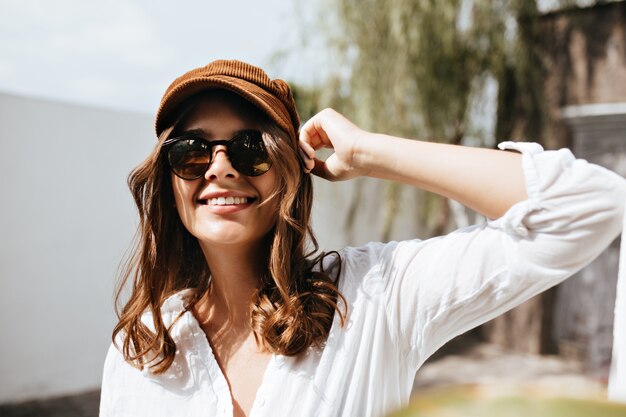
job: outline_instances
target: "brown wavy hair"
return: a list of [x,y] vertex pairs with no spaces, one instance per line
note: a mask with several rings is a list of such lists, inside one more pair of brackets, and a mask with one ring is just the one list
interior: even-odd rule
[[[296,141],[257,110],[265,144],[277,174],[277,184],[271,195],[262,205],[275,198],[279,198],[277,218],[273,229],[266,240],[268,253],[266,271],[260,278],[259,287],[251,305],[251,326],[257,341],[266,351],[291,356],[296,355],[311,346],[322,347],[328,336],[336,311],[343,327],[348,303],[336,287],[341,268],[341,260],[337,252],[317,254],[319,247],[310,225],[310,220],[313,192],[311,176],[303,172]],[[140,369],[147,365],[156,374],[165,372],[173,362],[176,352],[176,344],[161,316],[160,309],[165,299],[178,291],[189,288],[195,289],[186,310],[192,308],[209,289],[211,280],[209,268],[196,238],[187,231],[180,219],[175,207],[169,168],[162,145],[201,98],[201,94],[187,101],[181,108],[176,121],[159,136],[157,145],[145,161],[132,171],[128,179],[128,184],[137,206],[140,221],[135,241],[118,284],[115,299],[118,322],[111,337],[128,362]],[[335,279],[331,278],[322,265],[325,256],[335,254],[331,269],[336,271]],[[140,320],[145,312],[150,312],[153,320],[152,329]],[[131,280],[130,296],[122,308],[121,298]]]

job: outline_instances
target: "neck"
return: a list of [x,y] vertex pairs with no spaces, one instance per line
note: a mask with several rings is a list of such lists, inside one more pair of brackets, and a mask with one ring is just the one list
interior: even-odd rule
[[196,305],[196,312],[201,322],[208,323],[210,322],[219,327],[232,326],[243,329],[250,328],[250,303],[261,282],[261,277],[266,268],[267,251],[266,245],[258,244],[253,247],[227,246],[208,244],[199,242],[210,270],[211,282],[209,290]]

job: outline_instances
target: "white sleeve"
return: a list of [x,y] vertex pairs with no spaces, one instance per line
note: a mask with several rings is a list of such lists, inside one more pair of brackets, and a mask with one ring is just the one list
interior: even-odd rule
[[[104,363],[99,410],[99,417],[119,417],[132,415],[136,417],[150,414],[150,410],[146,409],[138,412],[136,404],[141,402],[143,391],[142,371],[134,368],[126,362],[122,354],[113,343],[110,346]],[[121,337],[117,339],[121,341]]]
[[359,258],[371,261],[367,269],[379,271],[384,289],[384,300],[391,336],[409,352],[409,361],[417,369],[429,356],[450,339],[499,315],[567,278],[591,262],[619,235],[626,197],[626,181],[615,173],[574,157],[569,150],[545,151],[537,144],[505,142],[499,147],[517,149],[523,153],[522,161],[528,199],[513,205],[503,216],[480,225],[458,230],[445,236],[430,239],[367,245],[361,248]]
[[106,357],[103,372],[99,411],[99,417],[112,417],[116,414],[114,410],[115,406],[115,394],[116,382],[114,381],[115,377],[115,370],[117,367],[117,363],[121,355],[113,344],[111,344]]

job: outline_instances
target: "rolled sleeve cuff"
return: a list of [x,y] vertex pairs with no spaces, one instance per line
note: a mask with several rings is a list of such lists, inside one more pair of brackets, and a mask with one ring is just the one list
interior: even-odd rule
[[539,182],[539,177],[533,156],[544,152],[543,147],[537,143],[527,142],[518,142],[506,141],[498,144],[498,148],[502,150],[516,150],[522,154],[522,166],[524,173],[526,191],[528,198],[514,205],[502,216],[496,219],[488,219],[488,226],[497,228],[515,236],[524,237],[528,237],[528,230],[522,220],[531,212],[540,208],[541,203],[541,194]]

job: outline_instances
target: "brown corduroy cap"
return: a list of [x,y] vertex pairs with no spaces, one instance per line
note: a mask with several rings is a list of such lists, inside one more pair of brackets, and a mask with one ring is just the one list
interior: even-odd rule
[[216,60],[203,67],[192,70],[177,78],[167,89],[161,101],[156,116],[155,127],[157,136],[173,121],[176,108],[186,99],[199,92],[215,88],[229,90],[243,97],[269,116],[277,125],[288,133],[295,139],[298,132],[300,122],[293,96],[287,83],[280,79],[271,80],[261,68],[236,60]]

